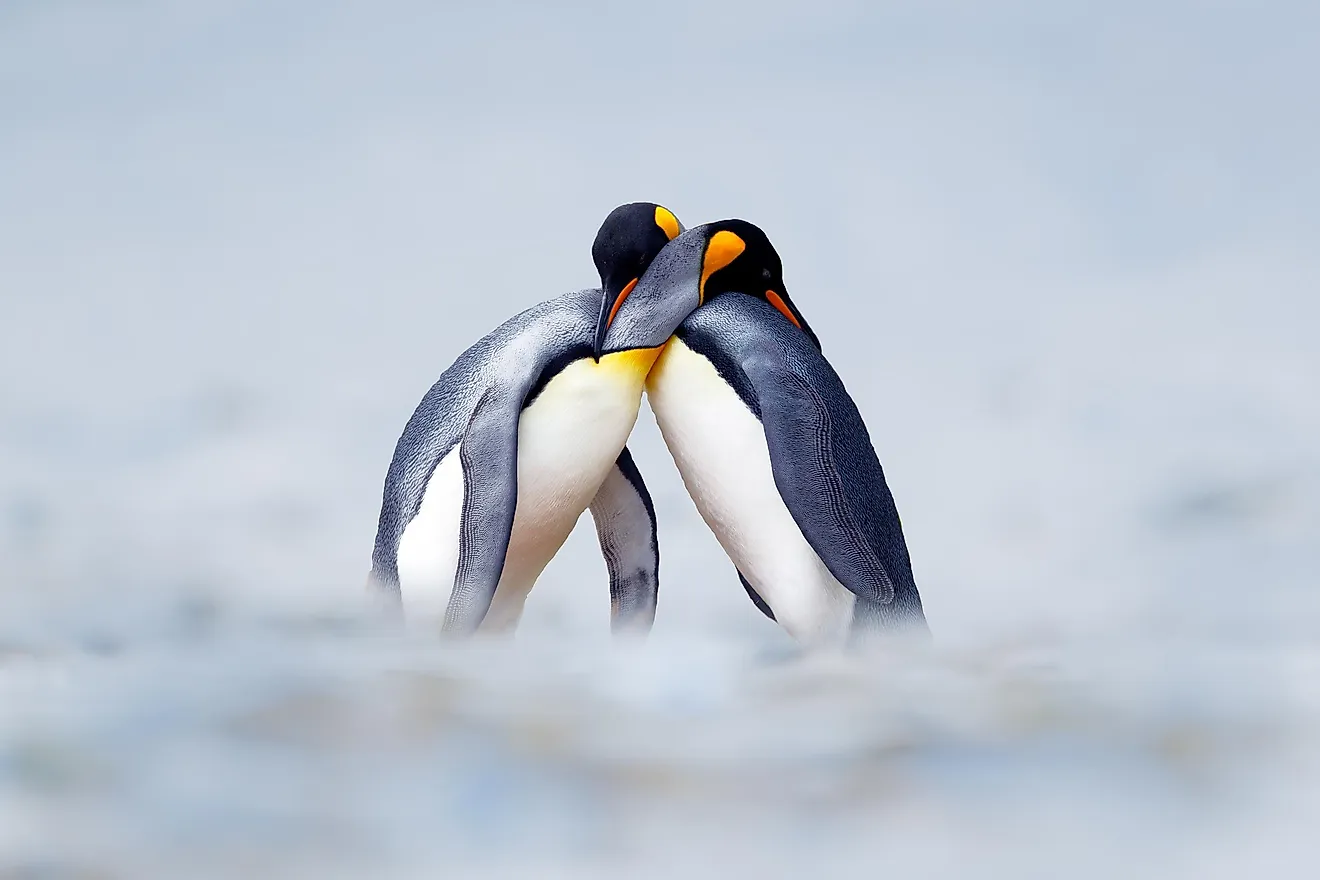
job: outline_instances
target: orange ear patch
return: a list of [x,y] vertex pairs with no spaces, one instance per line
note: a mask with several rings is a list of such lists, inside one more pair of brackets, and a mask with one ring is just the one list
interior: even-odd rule
[[664,232],[671,241],[680,234],[680,225],[675,215],[664,207],[657,205],[655,209],[655,222]]
[[611,324],[622,303],[637,285],[639,279],[635,278],[624,286],[611,309],[606,324],[606,328]]
[[767,290],[765,296],[768,302],[788,318],[793,324],[801,329],[801,324],[792,312],[785,301],[773,290]]
[[713,273],[731,264],[746,248],[745,242],[736,234],[726,230],[716,231],[707,244],[699,285],[699,303],[704,303],[705,296],[704,292],[707,281]]

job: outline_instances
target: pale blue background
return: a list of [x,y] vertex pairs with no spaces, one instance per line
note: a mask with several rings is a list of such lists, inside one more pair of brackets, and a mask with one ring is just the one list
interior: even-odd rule
[[[594,284],[588,245],[603,214],[623,200],[660,200],[689,225],[735,215],[760,223],[783,253],[787,283],[866,416],[901,511],[930,621],[945,651],[1053,643],[1081,664],[1143,649],[1164,669],[1185,637],[1209,658],[1233,644],[1314,646],[1320,557],[1320,113],[1320,8],[1313,3],[1113,2],[516,3],[8,2],[0,7],[0,636],[19,645],[62,645],[89,626],[136,633],[135,613],[181,591],[231,601],[352,608],[368,565],[381,482],[398,431],[429,383],[463,348],[516,310],[566,289]],[[661,514],[663,591],[656,636],[776,643],[685,495],[645,408],[633,444]],[[586,520],[533,593],[525,628],[558,643],[605,629],[605,573]],[[1222,698],[1233,706],[1260,687],[1253,679]],[[1064,773],[1061,798],[1091,790]]]

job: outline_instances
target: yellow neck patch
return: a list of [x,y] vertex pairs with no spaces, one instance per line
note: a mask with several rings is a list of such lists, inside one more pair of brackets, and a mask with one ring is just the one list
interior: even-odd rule
[[699,288],[699,302],[704,303],[706,282],[713,273],[731,264],[746,248],[745,241],[734,233],[724,229],[715,233],[708,242],[703,262]]
[[599,368],[611,373],[643,381],[665,346],[658,346],[653,348],[633,349],[601,355]]
[[655,222],[665,233],[670,241],[680,234],[680,225],[675,215],[664,207],[660,206],[656,206],[655,213]]

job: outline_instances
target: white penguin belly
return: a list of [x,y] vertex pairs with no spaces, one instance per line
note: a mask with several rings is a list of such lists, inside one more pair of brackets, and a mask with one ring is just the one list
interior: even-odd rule
[[647,385],[648,397],[662,434],[692,499],[724,550],[792,637],[806,644],[836,643],[845,637],[851,621],[854,596],[833,577],[802,534],[776,488],[763,426],[709,362],[676,338],[671,340],[651,373]]
[[459,540],[463,494],[463,478],[460,460],[460,446],[455,446],[439,463],[433,472],[424,491],[420,507],[401,535],[396,555],[400,592],[406,615],[410,620],[437,621],[443,620],[452,590],[459,554]]
[[[532,404],[521,412],[518,427],[518,493],[514,521],[501,577],[490,608],[479,629],[486,631],[506,630],[515,626],[537,577],[560,548],[615,463],[637,418],[644,377],[652,358],[641,361],[632,353],[604,357],[599,364],[590,360],[574,361],[549,381]],[[443,619],[452,590],[458,560],[463,491],[463,478],[458,446],[441,460],[429,481],[420,510],[404,531],[397,554],[401,593],[408,616],[432,621]]]
[[545,567],[561,547],[615,463],[636,421],[646,368],[633,366],[629,357],[605,357],[600,364],[584,359],[570,364],[547,384],[533,404],[522,412],[519,425],[518,498],[513,530],[500,583],[482,629],[505,629],[517,623],[530,590]]

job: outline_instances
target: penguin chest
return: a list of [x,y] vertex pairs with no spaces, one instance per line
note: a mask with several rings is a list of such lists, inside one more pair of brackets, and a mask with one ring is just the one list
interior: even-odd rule
[[544,555],[543,566],[567,537],[578,517],[586,509],[619,455],[637,418],[645,370],[626,370],[604,358],[600,364],[588,359],[572,362],[549,381],[531,405],[522,410],[518,428],[518,496],[512,541],[506,566],[519,564],[522,554]]
[[[573,362],[553,377],[518,418],[517,496],[513,526],[498,587],[480,630],[505,630],[516,624],[535,580],[560,547],[614,465],[635,422],[647,370],[655,354],[641,364],[622,359],[582,360]],[[461,465],[460,444],[443,457],[430,478],[417,514],[405,530],[398,551],[398,569],[404,602],[411,614],[427,619],[443,617],[452,589],[458,561],[465,478]]]
[[831,574],[806,540],[777,491],[763,425],[709,361],[676,338],[670,341],[647,382],[648,397],[662,434],[691,497],[728,556],[774,612],[777,620],[794,638],[806,643],[833,642],[843,638],[851,621],[853,597]]

